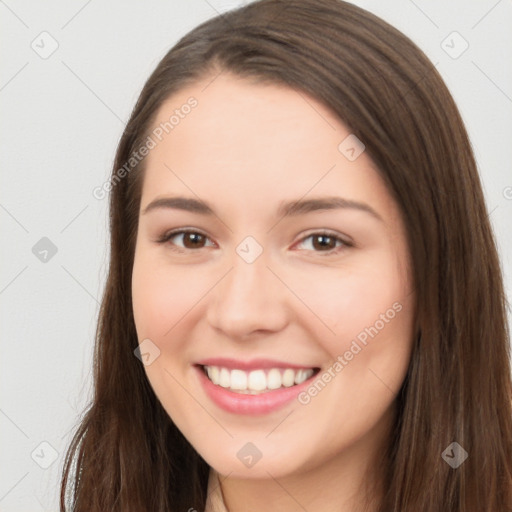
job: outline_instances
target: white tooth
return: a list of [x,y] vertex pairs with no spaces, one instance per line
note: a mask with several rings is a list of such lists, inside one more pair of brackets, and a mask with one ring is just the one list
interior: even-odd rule
[[282,382],[283,386],[288,387],[290,387],[294,385],[295,375],[295,371],[292,369],[285,369],[283,373],[282,378]]
[[236,369],[232,370],[215,366],[205,366],[206,372],[209,378],[214,384],[243,393],[250,394],[257,394],[262,391],[279,389],[281,386],[290,387],[296,384],[300,384],[312,376],[315,370],[311,369],[302,369],[296,370],[289,368],[284,370],[282,374],[280,369],[272,368],[266,374],[264,370],[255,370],[248,373],[242,370]]
[[265,373],[263,370],[256,370],[249,373],[248,382],[248,388],[252,390],[259,391],[265,390],[267,385]]
[[305,380],[304,376],[304,372],[302,369],[298,369],[300,370],[296,371],[294,381],[295,384],[299,384],[303,382]]
[[231,371],[230,380],[230,388],[237,390],[247,390],[247,373],[241,370],[236,369]]
[[267,388],[270,389],[277,389],[281,387],[282,383],[281,374],[279,370],[279,369],[274,368],[269,371],[269,372],[267,376]]
[[301,369],[296,373],[295,378],[295,384],[300,384],[306,380],[310,377],[311,377],[314,372],[313,369]]
[[208,374],[212,382],[217,385],[219,384],[220,373],[219,368],[215,366],[212,366],[207,368]]
[[220,371],[219,385],[225,388],[231,387],[230,386],[230,372],[229,370],[225,368],[221,368]]

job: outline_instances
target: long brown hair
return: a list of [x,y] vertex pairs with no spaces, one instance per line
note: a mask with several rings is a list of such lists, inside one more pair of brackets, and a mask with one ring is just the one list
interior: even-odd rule
[[[367,11],[341,0],[262,0],[208,20],[187,34],[166,54],[144,86],[119,143],[111,179],[110,210],[110,266],[99,317],[94,357],[94,396],[68,449],[61,484],[61,511],[85,512],[130,511],[170,512],[204,508],[209,467],[171,421],[149,385],[142,363],[133,355],[138,343],[132,311],[131,279],[144,165],[144,159],[120,178],[119,171],[147,137],[157,110],[170,95],[202,78],[228,72],[260,82],[283,84],[312,95],[335,113],[363,143],[403,215],[413,267],[418,330],[406,379],[397,397],[397,421],[383,461],[386,483],[381,512],[442,512],[483,511],[502,512],[512,510],[512,392],[509,336],[501,267],[470,142],[456,105],[437,71],[419,48],[400,32]],[[469,457],[455,469],[441,455],[453,441],[466,450]]]

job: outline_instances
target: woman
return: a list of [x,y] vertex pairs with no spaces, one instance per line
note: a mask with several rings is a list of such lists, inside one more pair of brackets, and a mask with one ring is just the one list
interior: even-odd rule
[[76,511],[281,510],[426,511],[512,510],[512,420],[510,356],[501,270],[473,155],[461,117],[438,72],[418,48],[402,34],[365,10],[338,0],[262,0],[204,23],[181,39],[162,60],[145,85],[120,142],[111,181],[111,263],[97,331],[93,401],[69,449],[61,487],[62,511],[74,456],[77,463],[69,509]]

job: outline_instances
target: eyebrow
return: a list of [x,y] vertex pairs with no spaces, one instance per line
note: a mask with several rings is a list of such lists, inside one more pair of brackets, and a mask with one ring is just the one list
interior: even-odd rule
[[[278,217],[286,217],[302,215],[312,212],[325,210],[342,209],[353,209],[365,212],[369,214],[378,220],[384,222],[382,217],[371,207],[368,204],[336,196],[331,196],[302,200],[298,200],[287,202],[281,202],[276,213]],[[206,201],[180,196],[174,197],[163,197],[155,199],[144,208],[142,215],[146,214],[151,211],[159,209],[176,209],[209,216],[216,215],[213,209]]]

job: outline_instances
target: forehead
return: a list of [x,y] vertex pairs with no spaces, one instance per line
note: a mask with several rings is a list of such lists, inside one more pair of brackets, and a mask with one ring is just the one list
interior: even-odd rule
[[328,109],[306,94],[278,84],[261,84],[253,83],[247,79],[224,73],[215,78],[204,80],[173,95],[160,107],[155,126],[168,120],[174,111],[185,105],[190,97],[196,98],[197,105],[175,125],[165,138],[169,149],[185,147],[198,156],[207,151],[225,155],[231,162],[235,158],[259,162],[265,160],[265,150],[272,150],[272,157],[278,153],[289,156],[301,154],[307,155],[323,141],[324,150],[331,146],[330,154],[336,152],[336,139],[346,130]]
[[337,194],[354,199],[370,202],[385,215],[392,214],[394,206],[386,189],[371,160],[364,152],[355,161],[350,161],[340,150],[340,145],[352,133],[326,106],[305,93],[278,84],[259,84],[222,72],[217,78],[208,77],[172,95],[159,109],[153,127],[153,133],[159,129],[161,140],[153,135],[156,145],[147,156],[142,206],[157,195],[184,192],[206,198],[211,202],[229,203],[230,207],[259,210],[263,199],[267,205],[285,199],[297,199],[309,193],[314,195]]

